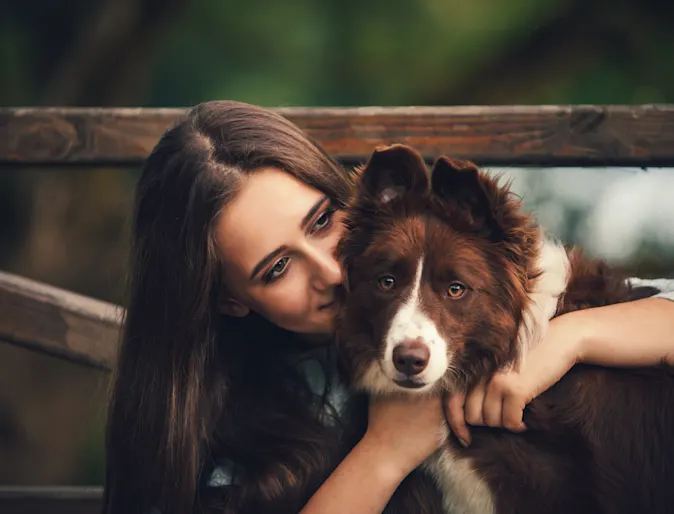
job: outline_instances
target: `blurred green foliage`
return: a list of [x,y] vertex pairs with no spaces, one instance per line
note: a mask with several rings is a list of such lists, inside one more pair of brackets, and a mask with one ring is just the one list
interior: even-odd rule
[[34,0],[0,5],[0,66],[4,69],[0,105],[39,104],[60,99],[59,105],[127,105],[182,106],[216,98],[232,98],[268,106],[291,105],[394,105],[532,103],[645,103],[670,101],[674,96],[674,69],[671,65],[674,43],[671,31],[674,8],[656,0],[581,1],[575,0],[448,1],[444,0],[322,0],[251,1],[213,0],[126,0],[70,1]]

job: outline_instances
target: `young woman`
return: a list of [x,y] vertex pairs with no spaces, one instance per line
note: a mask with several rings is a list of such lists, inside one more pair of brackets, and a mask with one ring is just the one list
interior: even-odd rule
[[[157,512],[165,514],[207,510],[234,513],[247,512],[380,513],[405,478],[443,442],[437,436],[445,418],[439,399],[408,402],[393,399],[369,405],[368,427],[349,452],[341,452],[348,401],[336,371],[330,345],[335,313],[335,292],[342,280],[342,271],[332,255],[342,232],[340,211],[352,192],[348,174],[293,124],[272,112],[237,102],[215,102],[199,105],[164,135],[146,162],[137,186],[133,228],[130,296],[108,415],[105,513]],[[521,429],[521,411],[530,399],[557,381],[577,360],[615,366],[654,365],[674,355],[674,304],[657,297],[570,314],[555,319],[549,333],[519,375],[504,375],[476,389],[467,399],[456,397],[450,401],[450,424],[467,445],[471,441],[464,421]]]

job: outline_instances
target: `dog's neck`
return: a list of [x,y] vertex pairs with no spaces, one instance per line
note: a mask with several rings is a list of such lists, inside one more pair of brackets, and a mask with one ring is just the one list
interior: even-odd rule
[[545,234],[541,233],[532,276],[528,285],[528,301],[523,311],[517,335],[517,356],[513,368],[518,369],[525,360],[528,352],[545,338],[551,318],[555,315],[560,297],[566,289],[569,278],[570,267],[568,255],[565,248],[559,242],[546,238]]

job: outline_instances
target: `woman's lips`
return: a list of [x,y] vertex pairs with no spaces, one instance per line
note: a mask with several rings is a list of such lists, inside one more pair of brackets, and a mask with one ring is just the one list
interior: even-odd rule
[[319,310],[327,310],[332,308],[336,306],[337,304],[336,300],[334,299],[328,303],[319,306]]

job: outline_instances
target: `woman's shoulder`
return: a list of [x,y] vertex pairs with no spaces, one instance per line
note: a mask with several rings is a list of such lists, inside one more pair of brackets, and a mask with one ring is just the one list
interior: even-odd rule
[[629,277],[627,280],[631,287],[635,289],[642,289],[650,291],[644,296],[665,298],[674,301],[674,279],[667,278],[645,279],[637,277]]
[[240,484],[243,477],[244,470],[232,460],[227,458],[222,458],[217,461],[210,475],[206,484],[207,487],[225,487]]
[[333,409],[339,418],[343,415],[349,397],[347,388],[337,370],[335,350],[328,346],[321,346],[307,350],[296,355],[293,360],[293,365],[305,379],[310,390],[316,397],[324,399],[323,407]]

